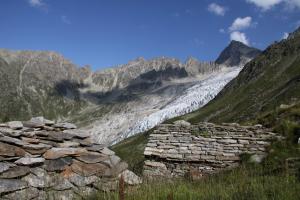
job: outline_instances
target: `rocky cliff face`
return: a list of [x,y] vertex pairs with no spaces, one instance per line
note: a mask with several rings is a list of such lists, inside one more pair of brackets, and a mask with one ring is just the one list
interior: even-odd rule
[[240,68],[232,68],[212,62],[200,62],[193,58],[189,58],[184,64],[177,59],[162,57],[149,60],[138,58],[126,64],[93,73],[88,66],[80,68],[57,53],[40,51],[16,51],[0,50],[0,88],[3,93],[0,98],[0,120],[5,121],[16,119],[23,120],[32,116],[43,115],[48,118],[61,120],[69,119],[92,131],[93,138],[104,143],[112,143],[129,136],[146,130],[169,118],[190,112],[204,105],[210,100],[233,78],[238,74]]
[[248,47],[248,46],[240,42],[236,41],[231,41],[230,45],[222,51],[222,52],[218,58],[217,57],[216,63],[221,64],[223,64],[229,66],[243,66],[248,62],[257,56],[261,53],[261,51],[255,48]]

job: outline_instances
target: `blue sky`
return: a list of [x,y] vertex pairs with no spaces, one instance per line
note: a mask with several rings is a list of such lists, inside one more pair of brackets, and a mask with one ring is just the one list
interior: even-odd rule
[[215,60],[219,53],[232,39],[239,40],[252,46],[263,49],[271,43],[277,40],[281,40],[288,32],[292,32],[300,23],[300,0],[186,0],[0,0],[0,48],[6,48],[16,50],[46,50],[57,51],[76,64],[81,66],[89,63],[94,70],[125,63],[140,56],[148,59],[161,56],[175,57],[183,61],[188,57],[192,56],[200,60]]

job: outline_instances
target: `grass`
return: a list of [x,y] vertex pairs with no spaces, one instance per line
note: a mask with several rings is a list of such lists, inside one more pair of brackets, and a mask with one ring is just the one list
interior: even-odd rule
[[[130,200],[154,200],[177,199],[192,200],[196,199],[209,200],[256,200],[260,199],[287,200],[293,200],[300,199],[300,181],[295,177],[287,177],[283,174],[273,175],[264,175],[264,169],[260,166],[253,165],[251,166],[242,166],[234,170],[220,174],[206,177],[199,181],[191,182],[183,179],[179,179],[172,181],[164,181],[146,182],[137,188],[126,188],[125,199]],[[113,192],[111,193],[98,193],[93,195],[88,199],[95,200],[93,199],[113,200],[118,199],[118,192]]]
[[126,161],[127,162],[129,166],[128,168],[137,174],[140,175],[142,174],[142,169],[145,159],[143,153],[146,145],[148,141],[148,138],[152,130],[150,130],[145,133],[130,137],[119,143],[111,147],[111,148],[121,159]]

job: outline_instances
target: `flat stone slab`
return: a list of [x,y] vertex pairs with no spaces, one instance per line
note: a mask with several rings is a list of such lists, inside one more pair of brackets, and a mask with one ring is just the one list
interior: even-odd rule
[[88,153],[81,155],[80,156],[75,159],[77,159],[83,162],[88,163],[97,163],[102,162],[106,160],[109,160],[109,157],[105,155],[99,153],[93,152],[88,152]]
[[16,146],[11,145],[1,142],[0,143],[0,156],[17,157],[21,157],[25,156],[26,152],[21,148]]
[[7,143],[16,145],[21,146],[22,146],[30,144],[26,142],[12,137],[4,136],[5,137],[0,137],[0,141]]
[[66,167],[67,166],[71,164],[72,164],[72,158],[70,157],[66,157],[64,158],[60,158],[53,160],[46,160],[44,163],[44,164],[43,168],[48,171],[63,171]]
[[10,168],[6,171],[1,174],[0,177],[1,178],[9,178],[9,179],[13,178],[17,178],[27,175],[29,172],[30,174],[30,168],[25,166],[16,166],[11,168]]
[[80,145],[80,143],[72,141],[64,141],[63,143],[59,143],[58,146],[62,148],[77,147],[81,146]]
[[87,177],[81,176],[75,173],[72,173],[69,177],[68,179],[75,185],[79,187],[84,187],[82,186],[90,185],[92,184],[100,181],[100,178],[96,176],[91,176]]
[[28,188],[20,190],[14,192],[3,196],[4,199],[15,200],[31,200],[37,198],[39,195],[39,190],[35,188],[31,187]]
[[53,148],[49,150],[42,156],[46,159],[55,159],[68,156],[79,156],[83,154],[89,152],[86,149],[82,148]]
[[14,130],[22,129],[23,127],[23,125],[21,121],[10,121],[12,122],[7,122],[8,127]]
[[74,160],[72,165],[71,166],[72,171],[73,171],[78,174],[82,176],[89,176],[96,175],[100,176],[105,174],[105,171],[109,169],[106,165],[99,163],[92,164],[88,164],[75,160]]
[[115,155],[115,152],[114,152],[106,147],[105,147],[101,150],[100,151],[101,153],[109,156],[114,155]]
[[15,164],[6,162],[0,162],[0,173],[7,171],[10,167],[12,167],[17,166]]
[[5,193],[12,192],[17,190],[21,190],[22,189],[27,188],[28,184],[24,181],[17,179],[0,179],[0,194]]
[[33,165],[42,163],[46,160],[44,158],[40,157],[32,158],[28,157],[24,157],[22,158],[18,159],[20,160],[15,161],[16,164],[21,165]]
[[119,178],[122,177],[124,178],[124,182],[129,185],[137,185],[142,183],[142,179],[134,173],[129,170],[126,170],[122,172],[119,176]]

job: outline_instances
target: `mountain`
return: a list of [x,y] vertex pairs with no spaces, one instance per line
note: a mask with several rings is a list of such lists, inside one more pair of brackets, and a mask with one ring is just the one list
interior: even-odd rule
[[[247,122],[255,120],[264,115],[269,113],[274,114],[286,107],[287,108],[294,106],[299,105],[300,101],[300,28],[288,36],[288,39],[276,42],[270,46],[257,57],[247,64],[236,78],[229,83],[217,96],[214,100],[201,109],[182,117],[192,122],[206,121],[223,122]],[[299,115],[297,118],[297,113],[294,109],[294,120],[300,122]]]
[[88,66],[79,67],[58,53],[47,51],[11,51],[3,49],[0,52],[0,88],[2,92],[0,99],[0,121],[17,120],[24,120],[30,117],[40,115],[60,121],[73,121],[83,128],[88,129],[96,141],[104,143],[114,143],[135,134],[145,131],[166,120],[175,117],[191,112],[201,107],[213,99],[222,88],[239,73],[241,67],[223,65],[212,62],[201,62],[191,57],[184,64],[173,58],[162,57],[149,60],[140,57],[126,64],[94,72]]
[[223,64],[229,66],[243,66],[248,62],[254,58],[261,53],[261,51],[255,48],[250,47],[240,42],[232,40],[229,46],[224,49],[221,53],[219,57],[216,59],[216,63],[221,64]]

